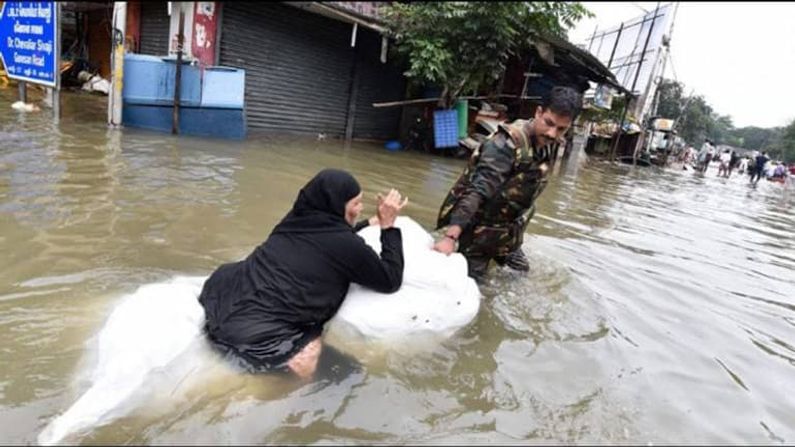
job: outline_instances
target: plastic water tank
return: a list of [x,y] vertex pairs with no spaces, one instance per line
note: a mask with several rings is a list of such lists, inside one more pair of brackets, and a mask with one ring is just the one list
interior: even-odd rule
[[243,109],[245,100],[244,96],[245,86],[245,70],[231,67],[211,66],[204,69],[201,99],[201,107]]
[[[126,103],[144,105],[168,105],[173,104],[176,72],[176,59],[166,59],[156,56],[133,54],[126,54],[124,60],[123,99]],[[180,104],[187,106],[199,106],[201,99],[201,73],[198,67],[183,63],[181,74]]]

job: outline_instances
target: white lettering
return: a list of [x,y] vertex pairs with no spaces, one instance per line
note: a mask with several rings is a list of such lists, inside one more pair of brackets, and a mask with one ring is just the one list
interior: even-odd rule
[[38,5],[38,9],[37,14],[39,18],[44,18],[48,24],[49,22],[50,24],[52,15],[52,11],[49,5],[48,5],[44,7]]
[[36,43],[32,40],[23,40],[15,37],[14,41],[14,45],[16,49],[29,50],[34,51],[32,50],[36,50]]
[[27,55],[22,55],[15,52],[14,51],[13,57],[14,63],[21,64],[26,64],[30,65],[32,63],[32,59],[31,56]]
[[41,40],[37,40],[36,44],[36,48],[38,51],[42,51],[47,53],[48,54],[52,54],[53,50],[51,42],[45,42]]
[[42,56],[33,55],[32,58],[32,65],[39,67],[44,67],[46,62],[45,58]]
[[207,42],[207,35],[205,27],[201,23],[196,23],[195,26],[194,38],[196,45],[196,47],[200,48],[204,48],[210,46]]
[[26,24],[22,24],[15,20],[13,30],[14,28],[14,33],[19,34],[25,34],[30,33],[30,25]]
[[15,21],[13,28],[14,34],[27,34],[44,35],[44,27],[41,25],[37,25],[25,24]]
[[36,18],[38,15],[38,8],[36,7],[30,7],[20,6],[18,9],[18,16],[20,17],[31,18]]

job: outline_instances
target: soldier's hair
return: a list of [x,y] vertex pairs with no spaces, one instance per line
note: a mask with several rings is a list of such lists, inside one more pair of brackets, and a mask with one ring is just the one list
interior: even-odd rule
[[543,99],[542,108],[551,110],[554,114],[570,117],[573,121],[580,112],[582,108],[582,97],[577,91],[570,87],[557,86],[551,89],[550,93]]

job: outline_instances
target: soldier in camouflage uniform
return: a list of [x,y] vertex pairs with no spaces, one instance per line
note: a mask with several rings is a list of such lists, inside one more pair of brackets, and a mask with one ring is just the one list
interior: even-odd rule
[[444,236],[434,246],[435,250],[448,254],[453,252],[458,242],[458,251],[467,258],[470,276],[480,281],[487,270],[491,260],[517,270],[528,271],[529,265],[521,249],[525,229],[535,210],[534,202],[547,184],[547,175],[551,162],[551,146],[560,141],[581,109],[582,99],[576,91],[567,87],[554,87],[542,106],[537,107],[534,119],[503,124],[473,153],[467,167],[447,195],[440,209],[436,229],[447,227]]

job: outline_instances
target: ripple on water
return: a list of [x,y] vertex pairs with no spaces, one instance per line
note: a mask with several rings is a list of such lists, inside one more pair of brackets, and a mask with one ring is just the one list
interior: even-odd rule
[[[502,443],[793,443],[795,331],[795,197],[771,182],[749,187],[745,176],[719,180],[712,168],[704,175],[678,170],[644,169],[587,161],[563,167],[541,196],[523,248],[532,266],[526,275],[498,267],[487,280],[482,307],[474,322],[450,339],[419,346],[407,339],[404,347],[354,348],[364,370],[339,380],[307,385],[213,369],[205,372],[203,385],[144,402],[127,416],[74,440],[92,444],[149,443]],[[15,92],[0,92],[0,313],[0,419],[11,422],[0,443],[33,443],[46,422],[74,402],[74,381],[90,341],[120,297],[143,284],[161,281],[177,274],[206,275],[219,264],[241,258],[262,241],[290,207],[300,187],[320,168],[337,167],[353,171],[365,191],[366,215],[375,209],[374,193],[395,186],[412,198],[408,213],[427,228],[433,227],[441,200],[466,162],[408,152],[390,153],[379,146],[357,143],[345,151],[340,142],[251,134],[247,141],[225,142],[130,129],[111,131],[105,127],[105,99],[64,93],[64,116],[57,126],[44,114],[17,114],[4,106]]]

